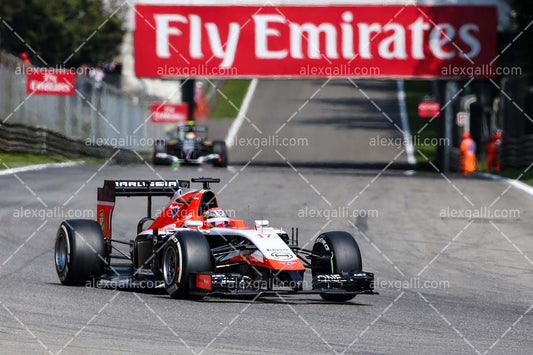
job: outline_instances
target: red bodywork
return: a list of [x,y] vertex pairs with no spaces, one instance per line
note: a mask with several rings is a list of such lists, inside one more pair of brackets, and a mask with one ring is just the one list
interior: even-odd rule
[[[204,222],[202,229],[209,229],[210,227],[203,219],[203,212],[212,207],[218,207],[218,203],[213,193],[209,190],[200,190],[198,191],[191,191],[177,198],[173,198],[169,204],[164,209],[148,229],[161,228],[174,224],[176,228],[183,228],[186,220],[196,220]],[[229,219],[229,227],[246,228],[247,226],[243,220]]]
[[[163,229],[169,232],[176,228],[185,228],[185,222],[189,220],[202,221],[203,225],[199,228],[204,230],[213,228],[203,220],[203,213],[211,208],[218,207],[218,202],[213,192],[208,189],[202,189],[200,190],[191,190],[181,195],[173,195],[170,201],[149,227],[144,230]],[[113,187],[114,182],[107,182],[108,186],[98,190],[97,217],[106,238],[111,238],[112,233],[111,228],[112,216],[115,205],[115,191]],[[255,266],[265,267],[276,270],[306,270],[300,260],[282,261],[275,260],[255,253],[244,253],[234,257],[239,258],[232,261],[242,261]],[[248,227],[244,220],[234,219],[229,219],[227,225],[223,228],[254,231],[254,236],[265,237],[257,231],[255,227]],[[188,227],[192,230],[196,227]]]
[[[161,229],[175,224],[175,228],[181,228],[185,227],[185,221],[190,220],[203,221],[203,226],[199,229],[209,229],[212,227],[203,220],[203,212],[210,208],[218,207],[218,203],[214,194],[209,190],[201,190],[197,191],[191,191],[171,200],[171,201],[151,225],[148,230],[156,228]],[[233,259],[232,262],[241,261],[246,262],[251,265],[263,267],[278,270],[304,270],[305,268],[299,260],[288,262],[278,261],[254,254],[240,254]],[[251,227],[247,227],[243,220],[233,219],[229,219],[228,224],[225,228],[248,229],[256,229]]]

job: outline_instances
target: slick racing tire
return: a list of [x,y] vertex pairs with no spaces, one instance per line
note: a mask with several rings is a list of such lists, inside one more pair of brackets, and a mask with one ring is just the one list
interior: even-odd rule
[[154,152],[157,153],[166,153],[166,143],[164,139],[157,139],[154,144]]
[[[312,249],[313,253],[319,255],[316,257],[312,257],[311,261],[313,277],[322,274],[327,274],[347,272],[354,272],[358,273],[362,271],[362,264],[360,251],[356,241],[349,233],[342,231],[334,231],[324,233],[317,237]],[[322,298],[327,301],[342,302],[353,299],[356,295],[349,295],[321,294]]]
[[213,162],[213,166],[218,167],[227,167],[228,163],[228,152],[227,147],[224,141],[214,141],[213,144],[213,154],[217,154],[221,157],[219,159]]
[[153,164],[156,165],[166,165],[170,163],[165,159],[157,158],[157,153],[166,153],[166,143],[164,139],[157,139],[154,144]]
[[203,234],[195,231],[183,231],[171,236],[164,250],[162,259],[163,269],[163,278],[167,293],[173,298],[179,298],[200,299],[205,296],[202,294],[191,294],[190,285],[190,279],[191,273],[212,272],[214,269],[214,262],[209,244]]
[[100,226],[96,221],[79,219],[62,221],[56,236],[54,259],[57,273],[62,284],[69,285],[81,285],[92,278],[102,275],[104,271],[106,255],[105,240]]

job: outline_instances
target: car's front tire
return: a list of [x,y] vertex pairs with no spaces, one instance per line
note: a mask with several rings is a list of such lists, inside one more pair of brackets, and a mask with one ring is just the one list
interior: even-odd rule
[[163,253],[162,261],[163,267],[163,278],[167,293],[173,298],[188,298],[201,299],[205,295],[199,294],[191,294],[190,285],[190,278],[192,273],[212,272],[214,269],[214,262],[210,247],[204,235],[196,231],[183,231],[177,233],[169,239]]
[[[333,231],[324,233],[318,236],[312,248],[313,253],[318,256],[311,258],[312,272],[313,277],[322,274],[336,274],[344,272],[353,272],[358,273],[362,272],[362,263],[360,251],[356,241],[349,233],[342,231]],[[325,301],[342,302],[353,299],[356,295],[346,294],[329,294],[325,293],[320,295]]]
[[80,285],[94,277],[101,276],[104,272],[106,253],[105,242],[101,227],[97,222],[92,220],[75,219],[63,221],[58,230],[56,237],[54,258],[57,273],[61,282],[66,285]]

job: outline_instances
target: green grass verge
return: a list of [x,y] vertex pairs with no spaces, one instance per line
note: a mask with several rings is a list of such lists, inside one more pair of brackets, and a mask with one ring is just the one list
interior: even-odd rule
[[235,118],[241,105],[251,80],[245,79],[233,79],[231,80],[226,80],[220,90],[224,94],[217,93],[215,105],[209,116],[211,118]]
[[410,129],[414,142],[415,156],[418,163],[427,163],[427,161],[418,151],[422,152],[430,161],[435,162],[437,157],[437,145],[423,144],[423,143],[426,138],[439,138],[439,122],[440,118],[436,118],[432,121],[428,118],[422,118],[418,117],[418,104],[425,96],[431,94],[431,85],[429,81],[413,80],[405,80],[406,103]]
[[65,157],[54,155],[40,155],[36,154],[14,153],[0,153],[0,170],[16,167],[35,164],[54,163],[72,161],[84,161],[93,163],[99,161],[93,158],[79,159],[70,159]]

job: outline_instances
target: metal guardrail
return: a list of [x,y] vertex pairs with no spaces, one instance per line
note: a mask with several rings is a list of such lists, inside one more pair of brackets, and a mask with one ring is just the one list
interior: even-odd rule
[[117,142],[123,147],[133,149],[146,149],[150,147],[138,146],[140,142],[165,136],[163,127],[150,121],[150,108],[151,98],[144,96],[133,96],[102,82],[102,88],[96,88],[93,81],[85,75],[76,75],[76,91],[74,96],[26,95],[26,77],[21,60],[9,54],[2,53],[0,57],[0,123],[14,123],[23,124],[30,127],[37,127],[60,133],[73,139],[94,141],[98,139]]
[[59,155],[71,158],[91,157],[99,159],[110,159],[116,163],[137,163],[147,159],[151,159],[151,152],[147,152],[140,159],[139,155],[130,150],[108,146],[101,146],[89,145],[82,141],[68,138],[58,133],[42,128],[37,128],[28,126],[21,124],[11,124],[7,123],[0,126],[0,151],[14,153],[46,154],[47,155]]

